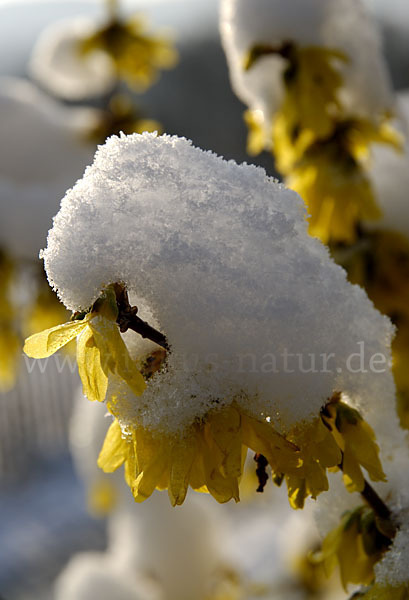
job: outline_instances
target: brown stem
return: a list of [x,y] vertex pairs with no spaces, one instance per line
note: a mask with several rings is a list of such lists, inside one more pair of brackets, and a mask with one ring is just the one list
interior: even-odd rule
[[121,284],[115,284],[114,287],[116,295],[118,311],[118,315],[117,322],[120,328],[120,331],[123,333],[130,329],[134,331],[143,337],[149,339],[166,350],[169,350],[169,346],[165,335],[155,329],[146,322],[137,316],[138,308],[130,305],[128,294],[126,288]]
[[391,511],[375,491],[369,483],[365,479],[364,489],[360,493],[367,503],[373,510],[376,515],[383,519],[391,520]]
[[[391,510],[388,507],[369,483],[365,478],[364,481],[364,488],[360,493],[362,497],[369,506],[374,511],[375,515],[381,519],[388,521],[391,529],[391,540],[395,536],[397,528],[395,524],[393,523]],[[342,460],[339,467],[343,472],[343,451],[342,453]]]

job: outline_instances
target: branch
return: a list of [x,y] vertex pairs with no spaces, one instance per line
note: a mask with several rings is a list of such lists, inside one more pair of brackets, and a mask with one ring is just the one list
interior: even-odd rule
[[143,337],[152,341],[168,351],[170,349],[165,335],[155,329],[146,322],[137,316],[138,309],[135,305],[133,308],[130,304],[128,294],[126,288],[121,284],[116,283],[114,286],[116,296],[118,311],[118,315],[117,322],[120,328],[121,333],[123,333],[130,329],[134,331]]
[[369,483],[365,479],[365,484],[364,488],[360,493],[367,503],[373,510],[376,515],[382,519],[391,520],[391,511],[375,491]]

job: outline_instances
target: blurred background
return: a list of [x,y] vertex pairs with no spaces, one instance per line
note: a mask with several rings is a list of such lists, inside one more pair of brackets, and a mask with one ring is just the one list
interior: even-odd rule
[[[0,2],[0,487],[0,596],[3,600],[107,598],[162,598],[180,600],[270,597],[311,597],[292,581],[282,580],[281,569],[287,558],[286,552],[278,552],[277,540],[294,539],[306,532],[296,524],[283,495],[276,491],[275,512],[267,509],[273,501],[268,495],[254,508],[249,500],[238,510],[215,506],[192,493],[192,505],[170,512],[160,493],[149,508],[137,506],[123,496],[122,481],[107,482],[98,472],[94,462],[108,425],[102,409],[88,404],[81,394],[73,356],[68,352],[51,361],[32,361],[21,357],[22,339],[30,334],[63,321],[69,317],[48,288],[38,256],[63,196],[91,162],[97,145],[111,133],[156,130],[187,137],[196,145],[237,161],[257,162],[274,175],[272,156],[263,153],[255,159],[246,155],[246,129],[242,116],[244,109],[231,90],[226,63],[219,39],[217,0],[139,0],[123,2],[35,1],[4,0]],[[406,0],[366,0],[382,31],[385,53],[395,90],[409,89],[409,6]],[[146,62],[134,62],[125,54],[139,43],[146,53]],[[54,582],[71,557],[83,553],[81,561],[71,562],[54,591]],[[192,582],[180,589],[177,582],[190,570]],[[202,597],[196,589],[205,589],[200,577],[214,582]],[[197,544],[208,521],[209,538]],[[276,577],[280,582],[274,593],[267,587]],[[137,25],[129,17],[137,13]],[[195,557],[191,548],[200,547]]]

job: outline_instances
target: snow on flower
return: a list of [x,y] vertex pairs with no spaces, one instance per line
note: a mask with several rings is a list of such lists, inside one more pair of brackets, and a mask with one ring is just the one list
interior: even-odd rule
[[31,76],[48,90],[57,96],[70,100],[81,100],[109,92],[115,83],[115,71],[109,58],[102,51],[94,52],[86,57],[82,56],[79,49],[82,40],[94,33],[96,25],[92,19],[82,17],[54,23],[45,30],[38,39],[34,48],[30,59],[29,68]]
[[[365,419],[376,423],[394,403],[394,384],[387,366],[392,325],[373,308],[362,289],[348,283],[343,270],[334,264],[322,243],[308,236],[301,198],[270,178],[260,168],[228,162],[175,136],[135,135],[110,138],[98,151],[93,164],[64,198],[43,254],[49,280],[68,309],[75,311],[73,324],[61,326],[80,333],[78,357],[85,392],[102,368],[107,379],[107,407],[115,417],[99,459],[100,466],[110,472],[125,463],[125,475],[136,500],[144,501],[156,487],[168,490],[172,504],[182,504],[188,487],[209,492],[220,502],[239,497],[238,484],[247,447],[266,457],[278,479],[285,476],[292,506],[302,507],[305,497],[327,489],[326,467],[340,465],[341,454],[351,442],[357,451],[351,463],[352,481],[359,490],[363,482],[356,469],[363,465],[374,480],[383,478],[371,427],[359,438],[359,418],[345,417],[351,427],[343,428],[341,415],[349,411],[345,401],[357,407]],[[102,307],[113,306],[116,298],[120,329],[125,332],[136,317],[155,332],[161,359],[149,370],[146,356],[137,356],[137,364],[146,379],[146,389],[130,390],[129,375],[114,367],[104,370],[103,344],[94,336],[97,348],[81,339]],[[37,358],[56,349],[48,346],[53,330],[27,340],[28,352]],[[384,361],[384,369],[374,369],[371,360],[374,355]],[[124,289],[128,291],[139,312],[125,302]],[[93,353],[91,363],[84,355],[84,347]],[[357,361],[365,361],[365,368],[357,368]],[[337,417],[333,426],[324,421]],[[109,322],[114,325],[115,307]]]
[[387,123],[394,109],[394,101],[374,24],[361,3],[349,0],[335,1],[310,0],[299,2],[224,0],[221,11],[221,34],[229,66],[233,89],[248,107],[244,117],[249,129],[247,152],[255,155],[264,149],[273,150],[278,171],[286,178],[286,184],[302,196],[311,215],[310,233],[326,243],[336,242],[351,243],[356,240],[358,227],[362,220],[377,220],[381,214],[376,202],[367,169],[372,144],[385,144],[400,149],[401,138]]
[[144,22],[139,18],[133,17],[123,21],[113,15],[107,22],[82,17],[73,19],[69,19],[53,24],[42,33],[33,51],[29,66],[32,77],[57,96],[70,100],[82,100],[111,92],[116,84],[118,77],[124,79],[133,87],[141,91],[149,87],[156,78],[158,70],[175,66],[176,54],[166,40],[146,33]]
[[380,50],[380,39],[372,19],[361,1],[351,0],[293,0],[290,4],[284,0],[223,0],[221,4],[221,35],[229,66],[233,89],[246,105],[252,109],[261,111],[265,119],[270,120],[281,104],[283,97],[282,75],[285,68],[285,59],[277,54],[266,55],[250,70],[246,71],[243,67],[245,59],[253,47],[265,45],[276,47],[291,42],[302,48],[321,48],[338,53],[333,58],[343,81],[341,88],[341,100],[346,112],[368,117],[387,111],[394,105],[387,71]]

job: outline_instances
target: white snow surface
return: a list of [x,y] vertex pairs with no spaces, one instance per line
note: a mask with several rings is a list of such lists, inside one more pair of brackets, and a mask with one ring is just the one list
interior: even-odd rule
[[376,115],[394,106],[388,73],[382,55],[380,37],[372,18],[360,0],[273,0],[221,0],[220,31],[229,67],[232,86],[238,97],[250,108],[261,110],[268,124],[280,105],[283,95],[282,75],[286,64],[282,58],[274,55],[263,57],[247,72],[243,70],[244,57],[253,46],[260,44],[279,46],[284,42],[292,42],[301,47],[316,46],[339,50],[349,59],[347,63],[336,63],[345,81],[340,96],[346,111],[354,115],[371,116]]
[[402,519],[396,535],[390,548],[379,562],[374,566],[375,574],[375,579],[378,584],[393,587],[397,587],[408,582],[409,558],[409,541],[408,510],[401,515]]
[[[106,285],[120,280],[139,298],[138,307],[153,315],[153,323],[167,336],[171,349],[167,370],[152,377],[141,399],[132,396],[127,386],[112,382],[114,391],[124,398],[123,426],[134,420],[164,431],[180,431],[212,409],[236,400],[252,416],[266,415],[284,428],[315,415],[334,390],[343,390],[365,412],[377,408],[377,418],[394,403],[394,382],[387,366],[393,329],[388,319],[376,311],[362,289],[347,282],[344,271],[330,259],[326,247],[308,235],[302,198],[267,176],[262,168],[229,162],[192,146],[186,139],[152,134],[135,135],[110,138],[98,151],[93,164],[64,198],[48,238],[48,245],[43,253],[48,279],[68,308],[74,310],[88,308]],[[376,354],[383,355],[385,363],[372,372],[369,361]]]

